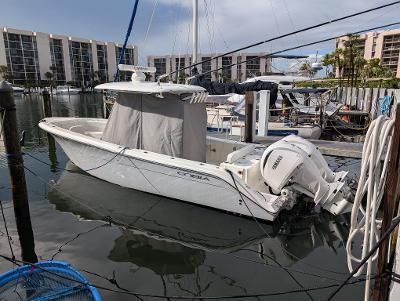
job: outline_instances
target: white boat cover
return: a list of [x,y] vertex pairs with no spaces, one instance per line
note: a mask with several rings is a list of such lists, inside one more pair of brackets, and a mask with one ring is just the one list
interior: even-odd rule
[[207,120],[206,107],[205,103],[192,103],[181,100],[179,96],[167,93],[163,94],[163,98],[159,98],[153,94],[143,94],[119,92],[101,139],[105,141],[137,149],[141,149],[172,156],[203,162],[206,160],[206,138]]

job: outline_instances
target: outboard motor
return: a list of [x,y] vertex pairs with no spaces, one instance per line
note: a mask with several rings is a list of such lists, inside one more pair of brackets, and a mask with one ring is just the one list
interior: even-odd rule
[[261,173],[266,183],[272,190],[276,194],[287,194],[291,192],[304,194],[314,199],[315,204],[334,214],[339,214],[350,211],[352,204],[346,200],[349,194],[349,189],[345,184],[343,180],[347,172],[334,173],[328,166],[318,149],[311,143],[302,138],[294,136],[289,136],[271,145],[265,150],[260,163]]

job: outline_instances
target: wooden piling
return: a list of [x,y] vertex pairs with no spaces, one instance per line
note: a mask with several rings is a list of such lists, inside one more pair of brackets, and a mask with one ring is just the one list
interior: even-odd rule
[[[56,172],[57,170],[57,165],[58,163],[56,153],[56,147],[54,138],[48,133],[47,132],[47,136],[49,155],[49,159],[51,163],[51,167],[50,168],[52,172]],[[51,96],[47,89],[44,89],[42,93],[43,105],[44,113],[45,117],[52,117],[52,111]]]
[[246,91],[245,96],[245,129],[244,142],[248,143],[252,143],[253,141],[253,116],[254,96],[254,92],[250,91]]
[[21,255],[23,260],[32,263],[37,262],[37,257],[34,250],[34,238],[31,224],[29,207],[24,168],[24,164],[18,137],[17,125],[16,110],[12,87],[8,82],[2,81],[0,84],[0,119],[4,120],[2,125],[3,131],[5,150],[6,151],[11,184],[15,218],[21,247]]
[[[400,199],[400,177],[399,179],[400,168],[400,103],[397,107],[394,130],[392,139],[393,143],[392,143],[387,176],[382,202],[383,206],[383,216],[381,230],[381,234],[386,232],[391,225],[392,220],[398,207],[398,203]],[[387,271],[392,271],[393,263],[391,259],[393,256],[388,254],[389,250],[390,240],[386,240],[379,249],[378,265],[376,273],[378,276],[383,275]],[[386,277],[380,278],[376,278],[373,293],[373,301],[384,301],[388,300],[390,284],[390,277]],[[391,246],[391,253],[396,251],[396,246]]]
[[43,106],[45,117],[52,117],[52,111],[51,98],[50,94],[47,89],[44,89],[42,93],[43,102]]

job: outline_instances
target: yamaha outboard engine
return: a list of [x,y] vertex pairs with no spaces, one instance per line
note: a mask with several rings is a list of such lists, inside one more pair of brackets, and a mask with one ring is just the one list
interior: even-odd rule
[[346,185],[343,179],[346,176],[347,172],[334,173],[328,166],[318,149],[311,143],[302,138],[291,135],[269,146],[265,151],[260,162],[262,175],[266,183],[272,190],[276,194],[300,193],[308,196],[314,199],[315,204],[334,214],[339,214],[350,211],[352,204],[348,201],[350,189]]

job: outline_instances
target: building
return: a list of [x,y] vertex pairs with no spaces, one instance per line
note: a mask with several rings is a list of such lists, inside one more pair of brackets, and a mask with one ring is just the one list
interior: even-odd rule
[[[117,64],[123,46],[112,42],[107,42],[77,38],[62,35],[13,29],[4,27],[0,39],[0,66],[3,65],[7,66],[11,74],[11,80],[14,84],[23,85],[27,83],[38,84],[43,81],[49,80],[45,73],[51,72],[53,75],[53,79],[57,85],[62,85],[68,82],[73,82],[78,86],[88,86],[93,81],[105,82],[113,80],[117,70]],[[124,57],[123,63],[135,65],[138,59],[138,51],[136,46],[129,45],[126,50]],[[121,80],[129,80],[130,74],[120,73]]]
[[[395,30],[390,30],[378,32],[370,32],[360,35],[359,39],[357,40],[356,47],[361,48],[360,49],[364,56],[364,59],[368,60],[372,58],[376,58],[380,59],[381,65],[388,67],[393,73],[396,77],[400,78],[400,29],[393,29]],[[337,39],[336,44],[336,48],[345,48],[345,41],[349,38],[344,37]],[[336,75],[338,78],[338,69]],[[343,71],[346,73],[346,70]]]
[[[271,72],[271,58],[261,57],[267,55],[267,53],[234,53],[211,61],[205,62],[197,66],[198,71],[204,74],[208,79],[226,81],[243,81],[250,77],[264,75]],[[184,55],[147,56],[148,66],[156,67],[156,72],[152,79],[154,79],[161,75],[172,72],[191,65],[192,61],[192,56],[188,54]],[[192,71],[188,68],[179,74],[175,73],[172,77],[174,81],[179,77],[181,81],[185,77],[189,76]],[[220,54],[198,54],[198,61],[205,61]],[[226,68],[213,72],[209,72],[222,67]]]

